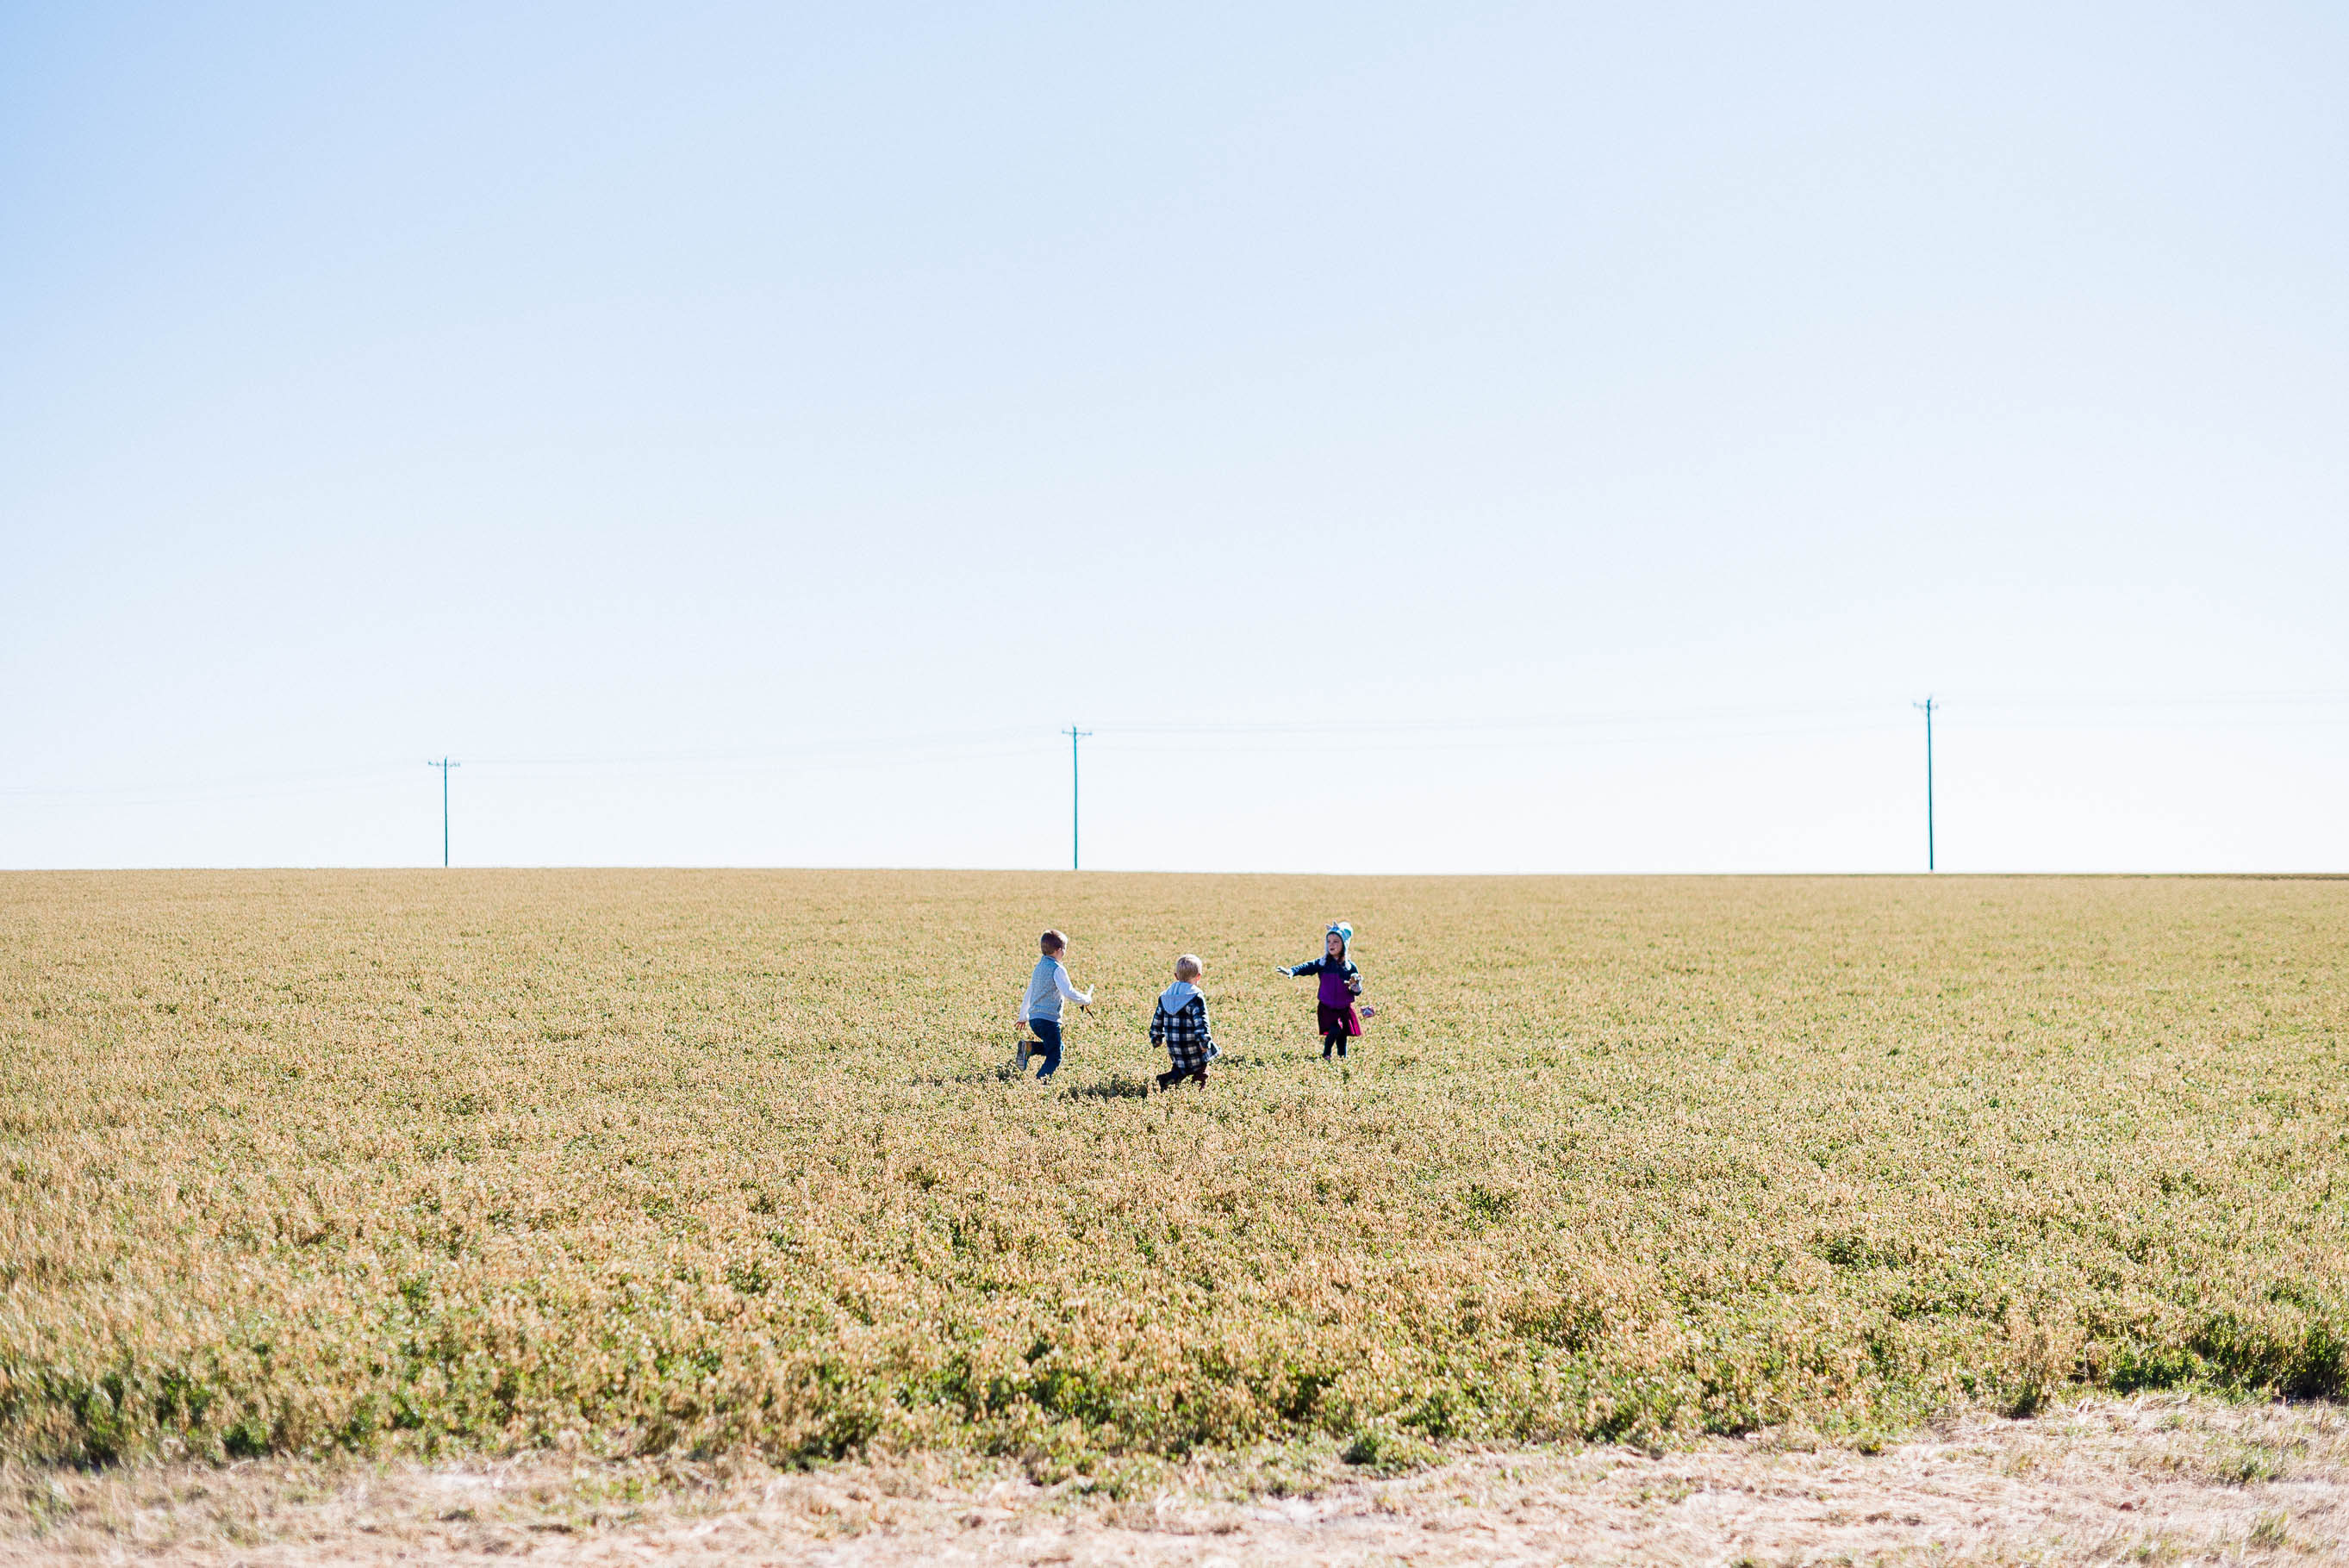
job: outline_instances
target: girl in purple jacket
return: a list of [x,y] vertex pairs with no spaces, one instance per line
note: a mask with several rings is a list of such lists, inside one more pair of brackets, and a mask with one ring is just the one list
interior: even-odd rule
[[1362,985],[1357,967],[1348,955],[1353,929],[1349,923],[1339,922],[1327,928],[1324,956],[1293,966],[1277,966],[1278,972],[1289,976],[1318,975],[1317,1026],[1323,1038],[1323,1059],[1346,1057],[1349,1038],[1360,1037],[1362,1017],[1375,1016],[1377,1008],[1364,1005],[1358,1013],[1355,1004]]

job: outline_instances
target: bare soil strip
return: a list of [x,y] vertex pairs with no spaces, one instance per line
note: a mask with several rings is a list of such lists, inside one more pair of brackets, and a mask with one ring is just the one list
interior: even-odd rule
[[251,1565],[471,1561],[879,1565],[913,1563],[1353,1564],[1965,1563],[2349,1563],[2349,1412],[2334,1406],[2230,1405],[2174,1398],[2092,1400],[2025,1421],[1971,1416],[1867,1455],[1785,1433],[1655,1454],[1625,1448],[1461,1452],[1407,1476],[1367,1477],[1328,1456],[1289,1450],[1124,1475],[1118,1485],[1040,1484],[1010,1465],[931,1456],[789,1472],[748,1464],[604,1463],[548,1458],[468,1465],[248,1463],[220,1468],[150,1466],[96,1473],[10,1469],[0,1514],[0,1562],[191,1562]]

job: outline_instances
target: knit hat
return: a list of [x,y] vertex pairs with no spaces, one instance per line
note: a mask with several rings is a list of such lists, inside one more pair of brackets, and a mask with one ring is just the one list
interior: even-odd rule
[[1353,937],[1353,929],[1350,923],[1340,921],[1330,925],[1328,929],[1329,933],[1340,935],[1350,956],[1351,942]]

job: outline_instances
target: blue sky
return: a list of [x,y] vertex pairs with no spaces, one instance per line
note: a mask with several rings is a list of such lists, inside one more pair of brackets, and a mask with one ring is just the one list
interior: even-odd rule
[[458,863],[1053,865],[1068,855],[1068,723],[1086,725],[1086,862],[1096,867],[1334,871],[1879,871],[1922,863],[1920,696],[1936,692],[1940,863],[1948,870],[2349,869],[2349,12],[2324,6],[561,7],[8,7],[0,40],[0,865],[421,864],[440,858],[438,755],[452,755]]

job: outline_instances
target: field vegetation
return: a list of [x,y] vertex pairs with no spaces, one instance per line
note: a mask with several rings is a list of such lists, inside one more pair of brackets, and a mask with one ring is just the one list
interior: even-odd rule
[[[2349,1389],[2349,882],[2221,880],[1388,880],[914,873],[462,872],[10,874],[0,887],[0,1450],[26,1463],[356,1451],[745,1455],[776,1462],[928,1447],[1016,1457],[1041,1474],[1298,1438],[1391,1470],[1450,1440],[1673,1439],[1795,1423],[1863,1448],[1953,1406],[2026,1412],[2075,1387],[2340,1398]],[[1016,1000],[1045,924],[1070,931],[1074,975],[1103,990],[1050,1086],[1006,1076]],[[1224,1059],[1206,1086],[1154,1089],[1149,1001],[1183,950],[1202,954]],[[1279,978],[1343,915],[1381,1015],[1343,1067],[1319,1061],[1308,985]]]

